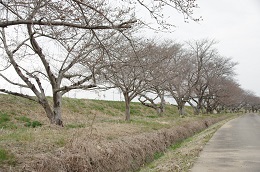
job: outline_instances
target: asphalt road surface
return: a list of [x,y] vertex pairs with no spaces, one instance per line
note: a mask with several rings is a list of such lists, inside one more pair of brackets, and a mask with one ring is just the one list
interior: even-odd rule
[[200,154],[200,156],[195,164],[191,170],[193,172],[260,172],[260,115],[256,114],[248,114],[232,120],[228,122],[224,125],[213,135],[212,139],[208,142],[203,150]]

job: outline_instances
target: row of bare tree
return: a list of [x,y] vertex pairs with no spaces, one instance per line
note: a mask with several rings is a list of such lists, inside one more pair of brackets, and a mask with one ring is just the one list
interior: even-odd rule
[[[126,104],[126,120],[130,120],[130,103],[133,98],[138,96],[140,101],[144,104],[154,108],[160,113],[164,112],[165,101],[164,97],[171,95],[176,101],[181,114],[183,114],[183,107],[187,103],[194,107],[197,113],[204,111],[210,112],[228,107],[236,109],[241,107],[234,95],[240,98],[242,91],[238,84],[232,79],[234,63],[229,59],[220,56],[213,47],[214,41],[204,40],[187,43],[183,45],[174,43],[170,41],[159,44],[152,40],[138,39],[135,35],[145,28],[161,29],[166,30],[173,26],[164,17],[165,8],[171,8],[182,13],[185,19],[198,20],[192,17],[193,9],[197,7],[196,0],[159,0],[155,1],[131,0],[116,0],[112,2],[103,0],[0,0],[0,73],[1,81],[11,84],[0,87],[0,92],[18,96],[38,102],[44,109],[51,123],[63,126],[61,109],[63,95],[71,90],[80,89],[86,90],[97,88],[101,85],[119,88],[123,93]],[[252,108],[250,102],[256,102],[252,96],[243,101],[247,108],[255,109],[256,105]],[[9,86],[11,85],[31,91],[26,94],[18,91]],[[47,100],[46,84],[51,91],[52,101]],[[157,104],[151,95],[156,95],[161,103]],[[146,15],[139,15],[141,10]],[[21,79],[14,79],[14,74]],[[152,20],[156,24],[150,26]],[[237,93],[231,94],[235,89]]]
[[165,97],[170,97],[174,99],[179,110],[179,115],[185,115],[184,106],[188,105],[192,106],[194,110],[194,114],[220,112],[224,110],[232,112],[244,109],[248,110],[257,111],[260,107],[260,98],[248,91],[243,90],[235,80],[234,66],[238,65],[229,58],[221,56],[214,46],[217,43],[213,40],[206,40],[191,41],[181,44],[168,41],[163,43],[159,43],[153,40],[146,41],[140,41],[133,51],[128,50],[127,52],[117,51],[121,55],[105,69],[105,80],[113,86],[120,89],[124,96],[126,107],[126,120],[130,120],[130,103],[133,98],[138,97],[138,100],[144,105],[155,109],[160,114],[164,113],[165,103]]

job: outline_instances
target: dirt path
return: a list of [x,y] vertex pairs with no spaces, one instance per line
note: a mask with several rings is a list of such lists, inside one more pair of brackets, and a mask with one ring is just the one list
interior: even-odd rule
[[227,123],[217,131],[201,153],[199,158],[197,162],[194,166],[191,171],[194,172],[201,172],[203,171],[208,172],[212,172],[223,171],[221,172],[229,171],[227,172],[233,171],[240,172],[244,171],[257,172],[260,170],[260,115],[256,114],[248,114],[236,119],[232,120]]

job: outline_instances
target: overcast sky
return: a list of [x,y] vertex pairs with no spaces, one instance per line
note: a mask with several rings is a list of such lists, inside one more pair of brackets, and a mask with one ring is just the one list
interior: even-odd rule
[[[192,21],[185,23],[182,15],[172,15],[172,11],[168,13],[171,17],[173,23],[176,27],[174,33],[159,33],[157,37],[159,37],[176,40],[178,42],[208,38],[209,39],[214,39],[219,43],[215,46],[219,51],[221,55],[231,58],[235,62],[240,63],[235,67],[237,75],[236,78],[243,89],[253,91],[256,95],[260,96],[260,0],[197,0],[199,8],[194,11],[194,17],[198,17],[202,16],[203,20],[197,23]],[[118,91],[113,91],[113,96],[109,90],[109,92],[97,94],[97,92],[93,93],[93,97],[100,99],[112,99],[118,100],[119,96]],[[148,31],[146,34],[152,37],[156,36]]]
[[202,16],[203,21],[196,23],[191,21],[187,23],[177,20],[175,33],[167,34],[167,38],[170,36],[178,41],[185,41],[193,39],[201,39],[205,38],[214,39],[219,42],[216,47],[217,47],[221,55],[232,58],[234,61],[239,63],[236,68],[237,78],[238,81],[244,89],[253,91],[255,93],[260,97],[260,0],[197,0],[198,4],[200,8],[195,10],[194,16]]
[[[236,68],[237,78],[243,89],[250,90],[260,96],[260,0],[197,0],[199,8],[195,10],[194,17],[202,16],[203,20],[198,23],[191,21],[189,23],[185,23],[182,16],[174,15],[170,12],[169,15],[172,15],[172,22],[176,27],[174,32],[162,35],[163,37],[172,39],[178,42],[208,38],[209,39],[214,39],[219,42],[217,47],[221,55],[232,58],[234,61],[239,63]],[[87,95],[88,97],[102,99],[119,100],[118,90],[109,94],[93,92],[93,96]],[[80,97],[81,93],[76,92],[69,93],[69,96],[76,97]]]

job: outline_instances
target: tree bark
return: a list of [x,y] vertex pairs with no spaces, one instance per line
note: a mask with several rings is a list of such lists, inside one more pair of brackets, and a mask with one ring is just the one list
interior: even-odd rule
[[126,121],[130,121],[130,103],[131,101],[129,96],[128,93],[124,93],[125,103],[125,119]]
[[179,115],[185,115],[185,111],[184,107],[186,102],[181,101],[176,103],[178,104]]
[[161,116],[163,112],[162,111],[161,107],[157,107],[156,110],[157,114],[160,116]]
[[62,115],[61,109],[62,103],[62,97],[61,93],[57,92],[59,93],[54,93],[53,96],[53,118],[51,122],[57,125],[62,126],[63,126]]
[[192,104],[189,100],[188,102],[189,104],[193,109],[193,113],[194,115],[198,115],[199,113],[199,111],[197,107],[198,107],[198,103],[196,100],[197,105]]
[[[59,96],[56,98],[53,97],[53,101],[54,101],[53,106],[53,110],[51,107],[48,102],[48,101],[45,97],[40,100],[39,101],[39,102],[43,108],[51,124],[53,124],[58,125],[63,127],[63,122],[61,116],[61,103],[58,102],[61,102],[61,95],[59,98]],[[57,99],[58,98],[58,101],[54,100]]]
[[165,109],[165,105],[166,103],[164,97],[165,96],[161,96],[160,109],[160,114],[164,113]]

